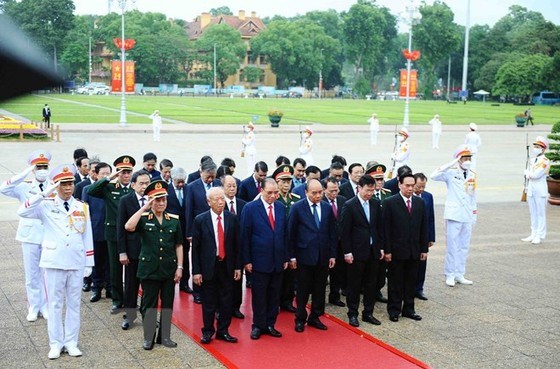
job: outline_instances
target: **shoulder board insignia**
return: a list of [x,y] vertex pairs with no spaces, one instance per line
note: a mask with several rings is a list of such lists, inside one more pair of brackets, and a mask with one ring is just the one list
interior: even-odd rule
[[470,170],[470,172],[476,175],[476,174],[477,173],[472,170]]
[[391,190],[384,188],[383,187],[380,191],[384,193],[391,193]]
[[297,194],[293,193],[291,193],[291,196],[297,199],[301,199],[301,196]]
[[32,181],[30,180],[24,180],[24,183],[32,183]]
[[169,218],[178,219],[179,219],[179,215],[174,214],[170,213],[167,213],[167,215]]
[[147,216],[151,213],[147,212],[144,212],[144,214],[143,212],[141,216]]

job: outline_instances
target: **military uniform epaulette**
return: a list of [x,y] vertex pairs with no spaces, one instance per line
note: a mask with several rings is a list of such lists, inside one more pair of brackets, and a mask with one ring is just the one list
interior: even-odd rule
[[179,219],[179,215],[174,214],[170,213],[166,213],[169,217],[175,219]]
[[32,180],[24,180],[24,183],[32,183]]
[[149,212],[144,212],[144,214],[143,212],[141,216],[147,216],[151,213]]
[[48,197],[43,200],[47,201],[54,201],[55,199],[55,197]]
[[383,187],[380,191],[385,194],[387,194],[391,193],[391,190],[384,188]]
[[299,199],[301,199],[301,196],[297,194],[293,193],[290,193],[292,197]]
[[476,172],[472,170],[468,170],[471,172],[476,175]]

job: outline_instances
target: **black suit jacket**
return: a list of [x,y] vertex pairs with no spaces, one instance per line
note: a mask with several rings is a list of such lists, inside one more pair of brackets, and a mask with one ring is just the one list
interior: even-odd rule
[[355,186],[351,183],[353,182],[349,181],[345,183],[341,185],[340,184],[339,190],[340,188],[339,194],[345,197],[349,200],[356,196],[356,191]]
[[140,205],[137,199],[136,193],[134,191],[120,198],[117,213],[117,245],[118,253],[126,253],[129,259],[137,260],[139,258],[141,246],[141,238],[139,232],[130,232],[125,230],[124,226],[131,216],[140,209]]
[[[236,198],[236,204],[235,215],[239,216],[237,217],[239,218],[242,211],[247,202],[237,197]],[[224,210],[230,212],[230,206],[231,206],[230,202],[227,198],[225,199],[226,203]]]
[[390,190],[392,195],[394,195],[398,194],[400,190],[399,191],[398,181],[397,177],[395,177],[391,179],[387,181],[386,181],[383,187]]
[[[202,274],[203,279],[208,280],[213,279],[218,245],[216,243],[211,214],[210,210],[197,216],[194,221],[192,241],[192,275]],[[229,212],[222,212],[223,220],[226,256],[225,260],[228,273],[233,281],[234,270],[240,270],[242,265],[241,259],[239,234],[240,230],[237,216]]]
[[237,196],[247,202],[253,201],[258,194],[259,193],[253,175],[252,175],[247,178],[241,181],[238,191]]
[[424,200],[412,195],[412,212],[410,215],[401,194],[397,194],[384,200],[382,213],[383,223],[383,234],[385,250],[385,254],[392,254],[392,259],[397,260],[420,260],[420,253],[428,253],[428,238],[427,223]]
[[[342,210],[340,217],[341,238],[342,248],[344,254],[352,253],[354,259],[358,261],[365,261],[369,259],[372,254],[377,259],[381,257],[380,251],[383,247],[381,213],[381,209],[380,202],[373,198],[369,200],[370,218],[370,223],[367,219],[359,196],[355,196],[346,202]],[[371,245],[370,241],[374,242]]]
[[187,185],[187,195],[185,199],[185,210],[186,232],[186,237],[192,237],[192,234],[194,222],[194,218],[198,215],[210,209],[207,201],[205,185],[200,178]]
[[167,200],[167,205],[166,212],[173,214],[178,215],[181,227],[182,233],[184,236],[186,233],[185,205],[187,196],[187,189],[185,185],[182,189],[183,203],[184,204],[180,204],[174,187],[171,183],[167,190],[168,195]]
[[82,198],[83,188],[91,184],[91,180],[89,177],[84,180],[79,182],[80,183],[76,183],[74,192],[73,196],[78,199],[81,200],[82,200]]
[[[340,240],[341,234],[340,222],[341,218],[341,213],[345,203],[346,203],[347,199],[346,197],[339,195],[338,195],[335,200],[337,211],[337,215],[335,218],[336,227],[337,233],[337,239]],[[329,205],[330,207],[330,200],[328,200],[325,195],[323,198],[324,202],[325,200]],[[331,208],[332,210],[332,205]]]
[[200,173],[197,169],[197,171],[190,173],[187,178],[186,184],[189,184],[200,178]]

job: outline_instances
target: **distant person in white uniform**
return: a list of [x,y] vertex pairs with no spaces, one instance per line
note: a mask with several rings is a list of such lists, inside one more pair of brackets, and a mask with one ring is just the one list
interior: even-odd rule
[[476,171],[476,166],[479,148],[482,144],[480,136],[477,130],[477,125],[474,123],[469,123],[469,133],[467,133],[464,143],[468,146],[470,150],[473,155],[471,169]]
[[154,142],[159,142],[160,140],[160,133],[162,126],[162,118],[161,118],[159,110],[155,110],[149,117],[152,121],[153,137]]
[[312,154],[313,144],[311,137],[313,133],[312,128],[307,127],[303,130],[299,150],[300,158],[304,159],[308,166],[314,163]]
[[249,176],[253,174],[254,169],[256,161],[256,139],[254,131],[255,127],[253,122],[249,122],[247,126],[244,127],[244,134],[242,139],[242,143],[244,148],[244,155],[246,160],[247,170]]
[[432,148],[435,149],[439,149],[439,142],[442,131],[442,122],[441,122],[439,114],[435,114],[435,115],[429,122],[429,123],[432,127]]
[[377,144],[377,140],[379,129],[379,121],[377,117],[377,114],[373,113],[370,119],[368,119],[368,123],[370,124],[370,135],[371,145],[375,145]]
[[410,134],[408,129],[403,126],[397,134],[397,138],[398,144],[396,150],[392,155],[391,158],[394,163],[394,168],[392,172],[396,173],[400,167],[405,166],[403,165],[408,165],[410,153],[410,148],[408,140]]
[[529,167],[525,171],[525,176],[528,180],[527,189],[527,201],[529,205],[531,224],[531,234],[527,237],[522,239],[522,241],[529,242],[533,244],[540,244],[543,239],[545,239],[547,230],[546,221],[546,205],[548,193],[546,178],[550,170],[550,160],[544,156],[544,152],[549,146],[548,140],[542,136],[537,137],[533,145],[532,159]]
[[446,182],[448,193],[445,203],[444,216],[446,223],[446,253],[444,263],[444,271],[446,278],[446,284],[452,288],[456,282],[467,285],[474,283],[464,277],[472,232],[477,216],[476,192],[477,180],[476,173],[470,170],[472,153],[467,145],[461,145],[455,150],[454,160],[436,169],[430,176],[433,180]]
[[[91,275],[94,259],[93,243],[91,221],[88,205],[78,200],[73,197],[75,169],[72,164],[66,164],[53,169],[49,175],[53,183],[45,192],[36,194],[19,207],[18,214],[24,218],[37,219],[43,222],[44,228],[44,236],[42,242],[43,250],[41,256],[40,265],[45,271],[45,282],[48,299],[49,318],[48,323],[48,331],[50,350],[48,354],[48,359],[57,359],[64,348],[69,355],[74,357],[83,355],[78,346],[78,342],[80,327],[80,306],[81,302],[83,277]],[[53,197],[47,197],[56,191],[57,195]],[[63,315],[63,307],[65,303],[66,307]]]
[[[48,316],[47,304],[43,279],[43,272],[39,265],[42,249],[41,245],[43,238],[43,223],[37,219],[20,218],[16,239],[22,243],[22,250],[25,275],[25,282],[28,305],[27,321],[32,322],[36,321],[41,314],[46,320]],[[37,150],[30,154],[28,160],[29,168],[9,179],[0,185],[0,193],[18,199],[22,204],[31,197],[46,190],[49,185],[48,177],[51,154],[43,150]],[[33,177],[30,181],[26,181],[27,176],[33,172]]]

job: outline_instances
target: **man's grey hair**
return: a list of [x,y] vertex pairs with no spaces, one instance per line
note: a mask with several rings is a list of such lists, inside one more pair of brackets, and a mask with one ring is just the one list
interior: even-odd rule
[[206,172],[214,172],[217,170],[217,166],[214,161],[210,160],[204,161],[206,162],[201,163],[201,171]]
[[187,176],[187,175],[186,171],[182,168],[178,167],[175,167],[171,169],[171,176],[172,180],[186,180]]
[[218,193],[220,193],[223,198],[224,194],[224,190],[223,187],[219,186],[218,186],[210,188],[207,192],[206,195],[207,200],[208,200],[214,195]]

